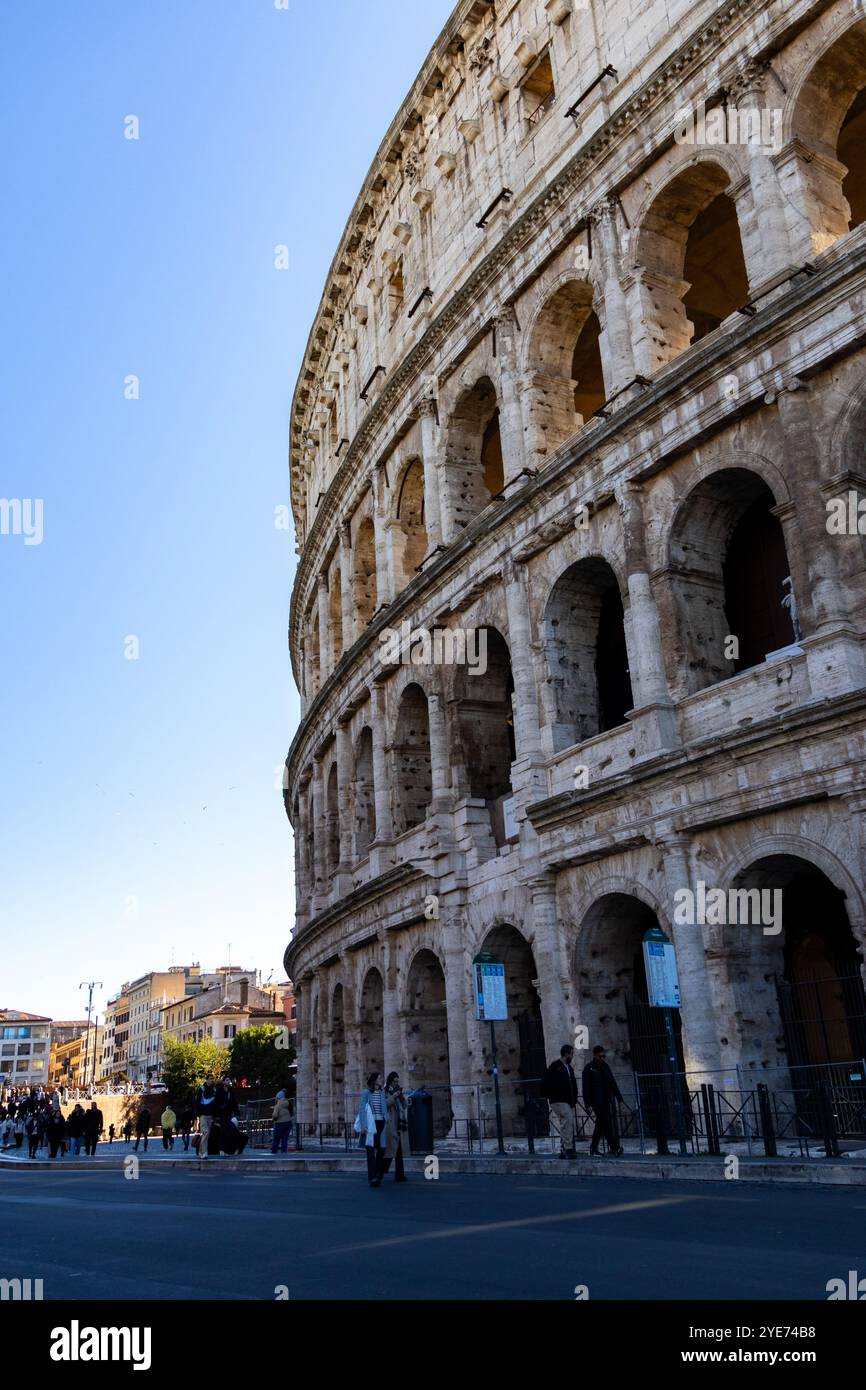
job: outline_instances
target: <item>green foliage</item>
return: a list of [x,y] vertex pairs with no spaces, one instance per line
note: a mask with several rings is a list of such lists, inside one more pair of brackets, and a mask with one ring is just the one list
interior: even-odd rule
[[178,1115],[193,1103],[198,1086],[209,1076],[220,1078],[226,1073],[228,1066],[228,1050],[219,1047],[213,1040],[207,1039],[201,1042],[179,1041],[167,1035],[164,1039],[162,1078],[168,1090],[168,1095]]
[[285,1029],[269,1024],[240,1031],[232,1041],[229,1052],[229,1068],[232,1078],[237,1081],[245,1079],[249,1085],[256,1087],[262,1097],[271,1097],[280,1089],[285,1089],[288,1095],[294,1095],[294,1073],[290,1069],[295,1056],[295,1049]]

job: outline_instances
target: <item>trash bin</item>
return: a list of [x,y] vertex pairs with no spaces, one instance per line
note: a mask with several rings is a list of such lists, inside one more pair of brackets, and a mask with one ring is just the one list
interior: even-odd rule
[[433,1097],[422,1087],[408,1094],[408,1132],[410,1153],[432,1154],[434,1148],[433,1115]]

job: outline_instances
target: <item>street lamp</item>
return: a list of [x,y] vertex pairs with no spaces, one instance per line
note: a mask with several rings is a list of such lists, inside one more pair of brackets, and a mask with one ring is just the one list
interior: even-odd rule
[[[86,1040],[85,1056],[84,1077],[85,1089],[87,1084],[87,1071],[89,1052],[91,1019],[92,1009],[92,999],[93,991],[96,986],[103,988],[103,981],[94,982],[80,982],[79,989],[88,988],[88,1003],[87,1007],[88,1025]],[[94,1037],[94,1071],[95,1073],[96,1047],[96,1042]]]

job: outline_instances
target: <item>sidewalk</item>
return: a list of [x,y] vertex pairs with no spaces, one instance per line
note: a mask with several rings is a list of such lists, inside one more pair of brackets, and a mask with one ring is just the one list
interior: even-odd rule
[[[420,1177],[430,1170],[431,1158],[435,1157],[438,1175],[473,1174],[575,1178],[611,1177],[669,1180],[720,1181],[732,1177],[729,1157],[627,1153],[620,1158],[582,1156],[568,1162],[550,1154],[515,1152],[472,1155],[439,1152],[430,1157],[416,1156],[406,1159],[406,1171]],[[183,1168],[196,1172],[243,1172],[256,1174],[335,1173],[362,1174],[365,1159],[362,1153],[312,1148],[286,1155],[273,1155],[267,1150],[247,1150],[242,1157],[224,1155],[200,1161],[193,1151],[177,1150],[164,1152],[159,1141],[138,1153],[139,1167],[153,1170]],[[773,1159],[738,1154],[737,1181],[751,1183],[776,1182],[813,1185],[866,1186],[866,1152],[862,1150],[842,1158],[786,1156]],[[0,1154],[0,1172],[24,1168],[32,1170],[123,1170],[124,1160],[136,1151],[122,1143],[100,1144],[95,1159],[86,1157],[30,1160],[18,1151],[8,1150]]]

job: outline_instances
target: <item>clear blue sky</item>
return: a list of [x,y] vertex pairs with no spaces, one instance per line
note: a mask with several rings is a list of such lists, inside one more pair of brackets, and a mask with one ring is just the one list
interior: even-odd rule
[[[268,0],[53,0],[4,6],[0,22],[0,107],[4,153],[2,240],[4,274],[0,497],[44,500],[43,542],[25,546],[23,535],[1,534],[3,768],[0,777],[0,1004],[65,1018],[83,1015],[82,979],[104,980],[96,1004],[137,973],[195,959],[210,967],[232,961],[278,977],[292,922],[291,838],[279,791],[281,768],[299,713],[285,641],[295,533],[274,528],[274,509],[288,501],[287,430],[291,392],[328,266],[374,152],[452,7],[449,0],[293,0],[287,13]],[[273,247],[289,246],[290,269],[275,271]],[[140,400],[123,398],[127,375],[140,378]],[[124,139],[126,116],[139,117],[140,139]],[[140,641],[139,660],[124,658],[129,635]]]

